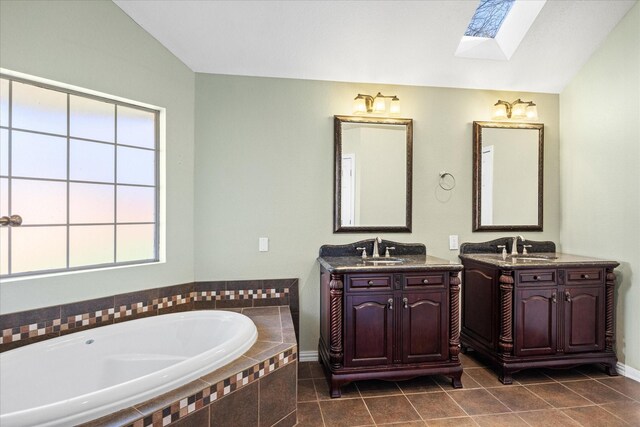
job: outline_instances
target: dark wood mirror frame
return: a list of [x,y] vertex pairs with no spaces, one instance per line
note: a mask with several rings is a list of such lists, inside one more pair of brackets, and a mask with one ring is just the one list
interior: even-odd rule
[[[413,134],[413,119],[401,118],[367,117],[355,116],[342,116],[336,115],[334,118],[334,155],[335,159],[334,168],[334,233],[373,232],[411,232],[412,220],[412,156]],[[406,215],[405,225],[395,226],[343,226],[341,220],[341,187],[342,165],[342,123],[361,123],[374,124],[401,125],[406,127],[406,205],[405,209]]]
[[[544,153],[543,149],[544,141],[544,124],[540,123],[522,123],[473,121],[473,231],[543,231],[543,163]],[[538,200],[537,204],[538,212],[538,224],[514,225],[481,225],[481,209],[482,205],[481,194],[482,132],[485,128],[519,129],[538,130]]]

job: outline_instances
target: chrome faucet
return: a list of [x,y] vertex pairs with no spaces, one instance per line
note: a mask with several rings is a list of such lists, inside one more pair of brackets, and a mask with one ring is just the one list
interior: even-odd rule
[[518,253],[517,247],[518,239],[519,239],[523,242],[525,242],[526,241],[524,237],[522,235],[518,235],[513,238],[512,248],[511,251],[511,255],[517,255]]
[[375,239],[374,237],[373,249],[372,258],[380,258],[379,249],[378,243],[382,243],[382,239],[378,237],[376,237]]

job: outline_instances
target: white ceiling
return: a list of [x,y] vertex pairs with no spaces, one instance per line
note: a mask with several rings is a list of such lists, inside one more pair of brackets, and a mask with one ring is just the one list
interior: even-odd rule
[[632,0],[548,0],[510,61],[457,58],[454,54],[478,2],[474,0],[426,1],[235,1],[187,0],[112,0],[127,14],[195,72],[238,75],[338,81],[559,93],[577,72],[636,1]]

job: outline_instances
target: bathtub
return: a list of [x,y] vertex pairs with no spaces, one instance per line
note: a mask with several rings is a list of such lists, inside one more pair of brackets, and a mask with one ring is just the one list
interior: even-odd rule
[[234,360],[250,348],[257,339],[257,330],[252,320],[240,313],[212,310],[162,315],[124,322],[67,335],[23,347],[0,354],[0,423],[2,427],[21,426],[68,426],[92,420],[144,401],[194,380]]

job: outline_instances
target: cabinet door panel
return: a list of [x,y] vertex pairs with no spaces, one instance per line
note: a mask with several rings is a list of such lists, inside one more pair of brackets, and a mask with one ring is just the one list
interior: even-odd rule
[[516,329],[515,352],[517,356],[551,354],[557,353],[557,288],[543,288],[541,289],[519,289],[516,293]]
[[464,281],[462,299],[462,327],[464,332],[481,342],[490,348],[496,348],[497,344],[496,323],[497,315],[496,299],[494,281],[497,280],[492,271],[476,268],[464,269]]
[[348,296],[346,300],[345,341],[345,366],[354,366],[386,365],[392,363],[392,353],[393,311],[389,305],[389,300],[394,296],[390,293],[377,295]]
[[443,290],[434,292],[405,293],[402,308],[402,321],[403,363],[414,363],[441,360],[448,358],[447,295]]
[[572,288],[565,288],[564,293],[564,316],[565,352],[572,352],[595,351],[603,349],[604,337],[604,289],[601,287],[588,287],[581,286]]

